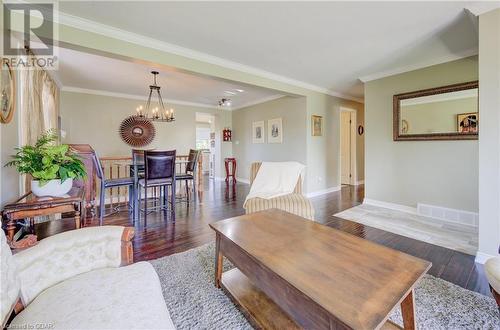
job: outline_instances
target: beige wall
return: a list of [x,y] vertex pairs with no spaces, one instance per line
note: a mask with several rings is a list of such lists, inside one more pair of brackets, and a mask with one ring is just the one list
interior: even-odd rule
[[[306,187],[308,192],[316,192],[333,188],[338,188],[340,185],[340,111],[341,107],[356,110],[357,116],[357,125],[364,125],[364,104],[327,95],[316,97],[307,99],[308,107],[306,123],[307,131],[307,157],[308,171]],[[357,135],[357,155],[358,181],[363,180],[364,158],[364,135],[361,136]],[[311,115],[318,115],[323,116],[324,126],[324,132],[323,136],[312,136],[311,131]]]
[[[7,124],[0,124],[0,208],[7,203],[16,199],[20,193],[20,184],[19,175],[15,167],[9,167],[5,168],[4,165],[10,160],[10,156],[15,152],[14,148],[19,147],[19,143],[20,131],[19,133],[20,96],[17,92],[16,109],[11,122]],[[19,79],[16,79],[18,88],[17,89],[19,92]],[[19,76],[16,71],[16,76]]]
[[[66,132],[66,136],[61,142],[66,143],[87,143],[93,146],[100,156],[119,156],[130,155],[131,147],[124,143],[119,136],[118,129],[122,120],[133,113],[136,107],[145,101],[105,96],[62,91],[60,99],[61,105],[60,110],[61,116],[62,130]],[[223,125],[225,120],[230,122],[232,113],[228,112],[223,119],[222,111],[214,109],[180,105],[173,105],[176,116],[176,121],[169,123],[154,123],[156,130],[156,138],[148,147],[154,147],[158,149],[176,149],[179,155],[187,155],[190,148],[195,148],[196,130],[196,112],[201,112],[214,114],[216,122],[216,144],[222,158],[232,154],[231,144],[221,142],[220,125]],[[216,176],[222,176],[222,169],[220,163],[216,168]]]
[[[289,97],[285,97],[237,110],[233,112],[233,153],[238,162],[237,173],[238,177],[248,180],[250,167],[251,163],[255,161],[296,161],[306,164],[306,101],[304,97]],[[283,132],[283,143],[279,144],[267,143],[267,121],[274,118],[282,118]],[[265,121],[265,127],[264,131],[265,139],[265,143],[261,144],[252,144],[252,123],[256,121]]]
[[365,198],[415,207],[418,202],[476,212],[478,211],[478,141],[393,141],[392,132],[392,96],[396,94],[474,80],[478,79],[478,61],[476,56],[460,60],[434,66],[365,83],[366,131],[365,141],[366,145]]

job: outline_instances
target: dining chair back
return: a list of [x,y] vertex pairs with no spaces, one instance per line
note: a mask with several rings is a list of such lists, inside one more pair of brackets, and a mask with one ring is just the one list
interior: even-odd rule
[[190,149],[188,158],[188,162],[186,165],[186,170],[185,168],[186,173],[190,173],[188,172],[194,173],[196,170],[197,165],[200,152],[201,151],[197,150]]
[[95,151],[93,155],[93,160],[96,171],[96,177],[100,180],[99,203],[99,222],[101,226],[103,223],[103,219],[105,216],[104,212],[105,210],[105,192],[109,187],[109,189],[117,187],[128,187],[129,198],[128,205],[129,211],[133,209],[134,195],[134,182],[133,177],[126,177],[114,178],[106,179],[104,173],[102,164],[99,157]]
[[176,150],[169,151],[144,151],[145,169],[145,181],[157,179],[164,179],[173,178],[175,175],[175,166]]
[[[176,174],[175,172],[176,150],[164,151],[152,151],[146,150],[144,153],[144,179],[139,179],[139,186],[144,187],[144,224],[146,227],[148,210],[148,188],[159,187],[160,191],[160,200],[161,204],[159,208],[164,210],[166,212],[170,203],[170,211],[173,221],[175,221]],[[169,194],[168,188],[170,188],[170,192]],[[170,202],[168,197],[170,194]]]
[[93,160],[96,170],[96,176],[101,180],[103,180],[104,176],[103,167],[101,162],[95,151],[93,155]]

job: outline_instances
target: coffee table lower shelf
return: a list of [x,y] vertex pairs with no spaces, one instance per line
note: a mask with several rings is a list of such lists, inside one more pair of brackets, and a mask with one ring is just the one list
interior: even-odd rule
[[[301,327],[296,323],[276,304],[262,291],[256,286],[238,269],[235,268],[222,274],[221,287],[238,307],[245,316],[252,326],[258,329],[301,329]],[[403,329],[390,321],[387,321],[382,328],[386,330],[395,329]]]

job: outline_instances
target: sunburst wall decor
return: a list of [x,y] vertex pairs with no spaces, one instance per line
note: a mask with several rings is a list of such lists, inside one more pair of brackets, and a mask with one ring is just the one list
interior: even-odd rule
[[130,116],[123,120],[121,124],[119,129],[119,133],[123,141],[129,145],[133,147],[141,147],[145,146],[149,144],[153,141],[156,134],[155,127],[149,119],[142,117],[134,116]]

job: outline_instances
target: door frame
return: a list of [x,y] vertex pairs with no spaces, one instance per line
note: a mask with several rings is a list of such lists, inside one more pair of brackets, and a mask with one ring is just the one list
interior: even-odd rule
[[341,122],[340,117],[342,112],[349,112],[351,116],[351,122],[350,129],[351,127],[350,138],[350,170],[351,174],[349,182],[350,185],[357,185],[357,160],[356,156],[357,134],[357,112],[355,109],[343,107],[340,107],[339,118],[339,149],[338,153],[339,165],[339,179],[340,185],[342,184],[341,179],[342,177],[340,160],[341,156],[341,141],[342,137],[341,130]]

